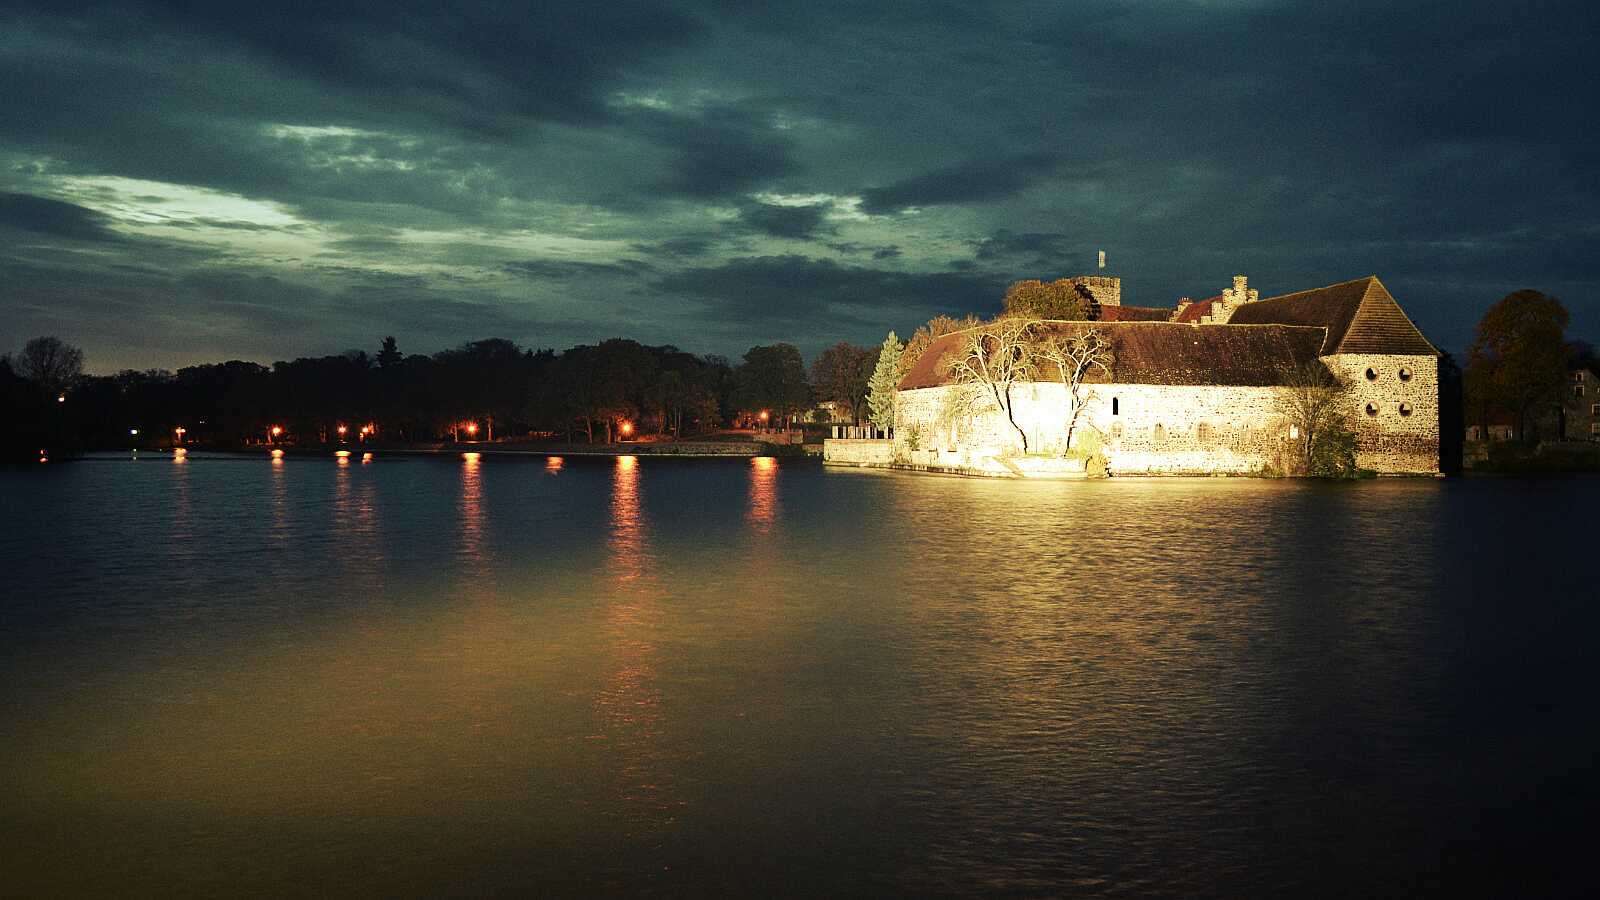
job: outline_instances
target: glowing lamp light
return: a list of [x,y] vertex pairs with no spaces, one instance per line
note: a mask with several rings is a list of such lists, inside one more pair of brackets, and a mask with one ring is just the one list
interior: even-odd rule
[[139,430],[136,428],[130,428],[129,432],[130,436],[136,436],[139,434]]
[[57,398],[57,403],[64,403],[66,399],[66,394],[60,394]]
[[547,470],[553,471],[561,469],[564,464],[564,458],[559,456],[551,456],[547,458],[546,466]]
[[279,436],[283,433],[283,427],[275,425],[271,427],[270,432],[274,437]]
[[625,437],[630,436],[633,432],[634,427],[632,423],[624,420],[619,427],[620,433]]
[[347,430],[347,426],[340,424],[336,429],[338,434],[342,437],[346,434]]
[[475,423],[470,423],[466,426],[466,430],[469,435],[474,435],[477,433],[478,427]]
[[362,456],[362,460],[363,464],[372,462],[374,457],[373,453],[369,452],[365,452]]
[[764,423],[768,422],[770,415],[767,410],[762,410],[759,414],[759,419]]

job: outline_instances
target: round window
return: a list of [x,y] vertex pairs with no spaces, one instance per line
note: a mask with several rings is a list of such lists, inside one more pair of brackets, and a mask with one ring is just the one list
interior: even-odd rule
[[1400,380],[1405,381],[1411,380],[1413,373],[1409,368],[1403,367],[1399,369],[1398,374]]
[[1373,417],[1377,416],[1378,412],[1378,408],[1375,404],[1369,403],[1365,405],[1365,411],[1366,415]]
[[1399,406],[1399,412],[1401,416],[1410,416],[1413,411],[1412,406],[1408,403],[1401,402]]
[[1367,368],[1365,371],[1365,376],[1368,381],[1375,381],[1378,377],[1378,373],[1372,368]]

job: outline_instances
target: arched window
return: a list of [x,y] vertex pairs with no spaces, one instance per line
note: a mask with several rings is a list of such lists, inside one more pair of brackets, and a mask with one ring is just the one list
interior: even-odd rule
[[1121,440],[1124,434],[1124,428],[1123,423],[1119,422],[1113,423],[1111,427],[1111,435],[1114,440]]
[[1119,415],[1119,398],[1113,396],[1111,407],[1111,414],[1115,416]]
[[1153,439],[1156,443],[1160,443],[1164,441],[1166,436],[1166,432],[1164,426],[1158,423],[1153,427]]

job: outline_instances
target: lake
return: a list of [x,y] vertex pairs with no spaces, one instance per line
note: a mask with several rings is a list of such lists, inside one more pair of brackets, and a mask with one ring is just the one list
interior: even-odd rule
[[1596,523],[1600,478],[1429,479],[1330,484],[1233,478],[1018,482],[823,468],[812,462],[514,457],[333,459],[140,455],[0,470],[0,592],[0,870],[11,896],[773,895],[1322,896],[1435,892],[1520,896],[1578,890],[1595,801]]

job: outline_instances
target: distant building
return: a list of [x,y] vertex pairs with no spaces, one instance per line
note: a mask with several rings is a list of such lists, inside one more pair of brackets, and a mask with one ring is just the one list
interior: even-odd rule
[[1569,374],[1569,383],[1562,396],[1561,436],[1564,440],[1575,441],[1581,440],[1600,441],[1600,377],[1589,367],[1575,367]]
[[[1175,307],[1130,307],[1121,305],[1120,278],[1088,275],[1072,280],[1088,295],[1090,322],[1053,322],[1060,330],[1095,328],[1109,341],[1114,358],[1110,379],[1084,387],[1086,405],[1078,426],[1097,434],[1112,473],[1210,474],[1255,472],[1281,464],[1291,427],[1276,413],[1284,372],[1318,358],[1352,385],[1349,421],[1357,439],[1357,465],[1388,474],[1435,474],[1439,469],[1438,354],[1375,275],[1262,300],[1241,274],[1221,293],[1200,301],[1180,300]],[[902,380],[895,440],[916,442],[915,450],[933,465],[974,468],[984,458],[1015,452],[1016,434],[997,407],[962,406],[962,388],[950,383],[945,358],[960,351],[965,331],[936,339]],[[1029,436],[1030,449],[1066,450],[1065,386],[1041,381],[1015,388],[1014,417]]]

